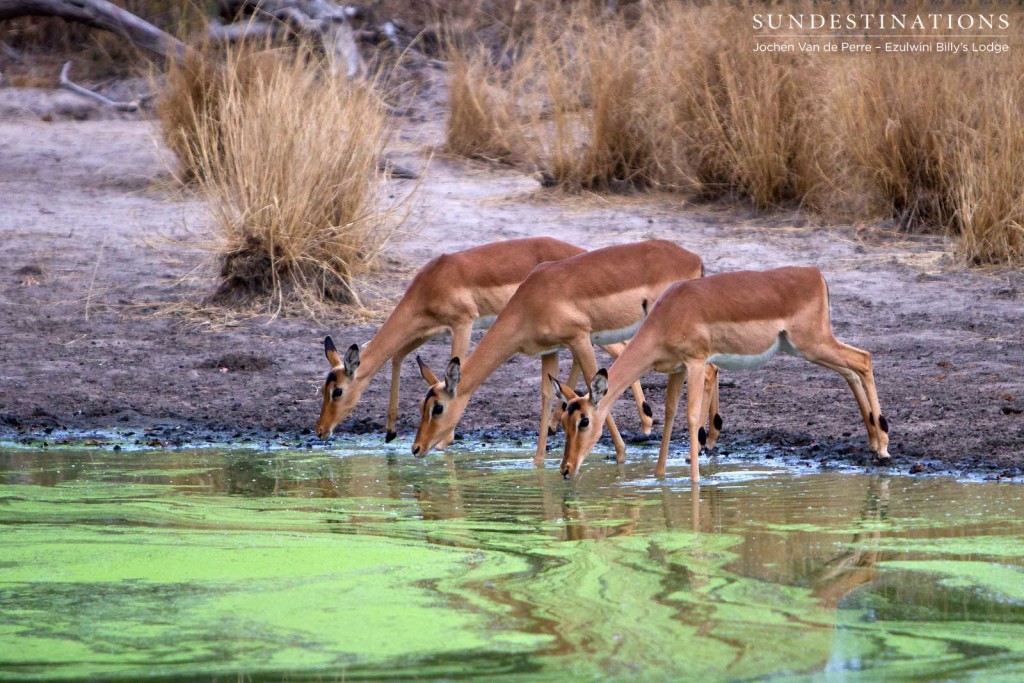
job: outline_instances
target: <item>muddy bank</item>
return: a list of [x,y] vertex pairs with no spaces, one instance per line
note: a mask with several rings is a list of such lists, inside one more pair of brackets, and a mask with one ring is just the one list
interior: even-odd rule
[[[160,313],[169,305],[198,294],[177,279],[199,263],[198,251],[153,248],[164,236],[198,244],[209,224],[200,203],[170,186],[149,123],[142,121],[45,122],[17,118],[0,123],[0,439],[46,438],[45,430],[127,430],[133,439],[182,444],[197,441],[309,444],[319,408],[319,385],[327,368],[320,341],[326,332],[345,345],[370,339],[377,323],[352,326],[293,317],[236,317],[228,325]],[[709,272],[805,263],[821,267],[829,278],[836,336],[872,352],[880,399],[890,423],[895,470],[923,468],[999,474],[1024,466],[1024,281],[1021,272],[977,273],[949,267],[937,238],[892,238],[875,229],[814,229],[796,212],[757,217],[741,211],[691,205],[676,197],[582,198],[539,193],[535,181],[521,174],[433,158],[403,238],[394,244],[385,272],[370,285],[378,301],[396,299],[414,269],[434,255],[497,239],[547,234],[591,248],[649,237],[669,238],[703,255]],[[793,358],[781,358],[754,373],[722,373],[723,454],[769,443],[810,462],[867,462],[868,451],[854,400],[839,375]],[[517,356],[495,373],[472,403],[461,426],[463,439],[517,439],[531,449],[539,411],[539,361]],[[384,369],[342,431],[383,436],[389,371]],[[427,164],[424,146],[439,142],[439,126],[428,122],[401,131],[390,154],[404,166],[422,169]],[[406,361],[401,403],[399,457],[405,458],[423,386],[411,358]],[[665,377],[653,374],[644,380],[657,419],[662,417]],[[632,401],[621,401],[616,414],[626,432],[640,438]],[[438,339],[421,351],[437,370],[447,358],[448,343]],[[685,449],[686,431],[677,427],[674,449]],[[411,182],[395,180],[395,195],[409,191]]]

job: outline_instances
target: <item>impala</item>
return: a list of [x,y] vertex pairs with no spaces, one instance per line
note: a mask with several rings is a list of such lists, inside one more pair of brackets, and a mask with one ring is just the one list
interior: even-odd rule
[[[468,351],[472,329],[487,329],[507,303],[519,285],[537,265],[578,255],[586,251],[565,242],[548,237],[502,241],[434,258],[416,274],[396,307],[370,342],[362,349],[353,343],[342,357],[330,336],[324,339],[325,353],[331,368],[322,389],[322,406],[315,430],[319,437],[326,438],[352,411],[371,380],[387,361],[391,360],[391,382],[385,441],[391,442],[396,435],[401,363],[408,354],[429,340],[448,332],[452,337],[451,356],[463,357]],[[642,415],[646,429],[650,431],[650,415]]]
[[707,437],[701,403],[708,394],[709,363],[727,369],[752,369],[764,364],[779,350],[834,370],[844,377],[852,390],[867,430],[869,445],[882,461],[888,459],[888,424],[880,409],[872,369],[871,354],[836,340],[831,330],[827,284],[818,268],[790,267],[760,272],[744,271],[721,274],[673,285],[658,299],[639,330],[609,371],[600,370],[589,384],[589,394],[570,397],[571,388],[549,379],[569,401],[561,418],[566,440],[561,472],[567,479],[574,475],[601,435],[600,422],[606,419],[616,398],[634,381],[649,370],[668,374],[665,427],[655,475],[663,477],[673,421],[685,378],[687,386],[687,418],[690,440],[691,481],[699,481],[698,454]]
[[[423,378],[431,385],[422,403],[421,419],[412,450],[414,455],[423,456],[455,428],[473,394],[495,369],[518,352],[542,357],[542,394],[541,419],[535,463],[543,463],[554,392],[546,377],[557,372],[559,349],[568,347],[588,383],[598,369],[593,344],[606,345],[629,339],[640,325],[646,306],[677,280],[702,277],[703,269],[700,257],[664,239],[638,243],[604,248],[538,266],[520,286],[463,366],[459,356],[451,358],[442,381],[418,358]],[[606,417],[620,463],[626,448],[610,416]]]

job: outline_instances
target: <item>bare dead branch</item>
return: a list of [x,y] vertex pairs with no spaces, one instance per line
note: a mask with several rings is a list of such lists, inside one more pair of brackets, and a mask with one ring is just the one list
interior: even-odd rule
[[68,61],[64,65],[60,73],[59,81],[60,87],[64,88],[81,96],[88,98],[119,111],[130,112],[134,112],[138,110],[140,105],[138,101],[126,102],[120,102],[109,99],[101,94],[79,85],[71,81],[69,77],[70,69],[72,65],[72,61]]
[[162,58],[183,57],[187,49],[184,43],[146,21],[106,0],[0,0],[0,21],[25,16],[56,16],[69,21],[77,22],[112,32],[130,41],[149,52]]

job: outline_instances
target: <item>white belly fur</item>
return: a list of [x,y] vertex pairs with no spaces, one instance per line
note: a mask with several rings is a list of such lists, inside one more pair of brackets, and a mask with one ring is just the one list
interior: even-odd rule
[[482,316],[474,320],[471,327],[476,330],[485,330],[490,328],[493,324],[497,317],[495,314],[490,316]]
[[639,320],[634,324],[627,327],[614,330],[604,330],[591,333],[591,340],[594,345],[606,345],[625,341],[631,338],[636,332],[643,321]]
[[738,354],[715,354],[708,358],[706,362],[716,365],[723,369],[730,370],[749,370],[757,368],[765,364],[780,351],[792,355],[800,356],[799,351],[790,343],[786,335],[783,331],[776,338],[773,344],[766,350],[759,354],[748,355]]

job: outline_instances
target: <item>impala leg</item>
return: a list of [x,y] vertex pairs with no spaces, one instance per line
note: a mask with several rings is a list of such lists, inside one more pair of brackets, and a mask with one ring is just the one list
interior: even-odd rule
[[842,343],[834,339],[815,348],[810,352],[802,351],[811,362],[832,369],[845,378],[855,398],[867,431],[870,447],[884,459],[890,458],[887,449],[888,443],[887,422],[880,412],[872,371],[870,353]]
[[656,477],[664,477],[668,452],[674,421],[686,376],[684,372],[680,371],[669,375],[665,404],[665,421],[659,456],[654,473]]
[[706,440],[706,432],[703,425],[706,414],[703,409],[704,380],[706,375],[704,362],[691,360],[687,364],[686,370],[687,378],[687,418],[690,441],[690,454],[691,480],[694,484],[700,481],[699,466],[699,455],[701,447]]
[[396,428],[398,412],[401,366],[406,356],[426,342],[428,337],[421,337],[414,340],[403,348],[392,358],[391,369],[391,380],[389,401],[386,424],[386,443],[394,440],[397,435]]
[[[581,367],[573,354],[573,362],[566,383],[575,390],[581,374]],[[556,433],[562,417],[563,407],[563,403],[557,403],[555,409],[551,424],[549,427],[549,436]]]
[[547,375],[557,376],[558,368],[558,353],[554,352],[542,356],[541,361],[541,419],[538,437],[538,443],[534,461],[536,466],[542,466],[546,455],[546,444],[551,416],[551,411],[554,392],[552,385]]
[[[569,345],[570,349],[580,364],[585,381],[589,385],[598,369],[597,362],[593,347],[590,342],[589,337],[576,341]],[[610,412],[605,422],[616,449],[616,459],[619,464],[624,463],[625,444]]]
[[708,409],[707,413],[709,422],[706,447],[709,452],[714,448],[722,428],[723,422],[719,412],[719,382],[718,378],[719,368],[713,364],[707,364],[705,372],[705,383],[704,404]]
[[[457,357],[464,361],[468,353],[471,340],[472,328],[472,323],[451,327],[452,346],[451,349],[451,358]],[[455,440],[455,430],[454,426],[449,432],[444,435],[438,443],[437,448],[443,449],[450,445]]]
[[[638,380],[631,385],[632,391],[637,408],[641,424],[642,433],[646,435],[650,434],[653,428],[653,413],[649,404],[646,402],[641,382]],[[612,356],[617,359],[626,346],[625,342],[606,345],[602,347]]]

